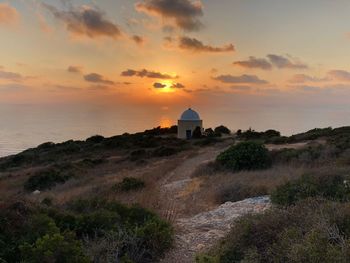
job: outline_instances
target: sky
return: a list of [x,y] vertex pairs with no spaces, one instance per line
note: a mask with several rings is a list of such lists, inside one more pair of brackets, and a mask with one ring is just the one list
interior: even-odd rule
[[209,120],[209,124],[234,122],[236,127],[252,126],[263,129],[270,125],[288,133],[301,130],[293,126],[302,124],[287,119],[300,120],[305,128],[346,125],[350,120],[349,98],[350,92],[350,2],[346,0],[187,0],[18,0],[0,1],[0,48],[1,52],[0,69],[0,104],[45,106],[50,105],[74,105],[110,107],[134,116],[161,112],[170,118],[161,125],[168,125],[175,120],[182,110],[190,106],[204,113]]

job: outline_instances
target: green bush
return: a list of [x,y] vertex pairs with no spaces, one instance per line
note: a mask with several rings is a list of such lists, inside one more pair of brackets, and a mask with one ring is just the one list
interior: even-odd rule
[[50,189],[57,185],[58,184],[62,184],[69,180],[73,175],[69,174],[65,175],[62,175],[58,170],[54,169],[50,169],[39,172],[35,175],[31,176],[26,182],[24,186],[25,189],[29,191]]
[[284,209],[280,209],[276,208],[259,215],[247,215],[237,220],[229,233],[218,246],[213,248],[208,255],[202,255],[197,257],[197,263],[221,263],[244,262],[257,262],[261,263],[276,262],[284,262],[289,263],[302,262],[309,263],[322,262],[327,263],[340,262],[349,262],[350,258],[348,251],[350,248],[349,224],[344,222],[349,222],[350,210],[350,204],[344,204],[328,202],[321,200],[310,200]]
[[30,263],[38,263],[36,262],[49,263],[53,262],[60,263],[86,263],[91,262],[87,256],[83,254],[83,250],[81,242],[76,240],[73,233],[65,233],[64,235],[58,233],[51,235],[47,234],[37,240],[34,244],[30,244],[26,243],[20,246],[23,261]]
[[248,141],[246,142],[242,142],[230,147],[229,149],[223,152],[217,157],[217,161],[225,167],[231,170],[235,171],[246,170],[250,170],[265,169],[271,167],[271,160],[268,151],[264,145],[260,143],[252,141]]
[[145,183],[141,179],[130,177],[126,177],[119,183],[115,185],[116,190],[126,192],[134,190],[139,190],[145,187]]
[[341,175],[336,175],[326,173],[328,174],[308,174],[303,176],[299,179],[292,181],[286,183],[276,188],[272,193],[271,198],[273,203],[284,206],[295,204],[299,201],[311,197],[320,197],[331,200],[338,201],[350,201],[350,186],[346,179],[346,177]]
[[[60,263],[73,262],[123,262],[146,263],[155,262],[171,247],[173,240],[173,229],[170,224],[162,220],[155,214],[138,206],[127,207],[117,202],[94,198],[94,199],[77,200],[64,207],[58,208],[42,206],[30,206],[25,203],[17,203],[0,207],[0,258],[5,262],[48,262],[56,262]],[[111,261],[104,260],[113,253]]]

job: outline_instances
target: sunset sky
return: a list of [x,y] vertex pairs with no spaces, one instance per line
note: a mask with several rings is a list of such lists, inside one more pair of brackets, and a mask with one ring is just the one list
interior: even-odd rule
[[184,0],[102,0],[98,1],[66,0],[12,0],[0,2],[1,59],[0,64],[0,104],[68,105],[102,105],[106,107],[119,107],[120,112],[135,108],[140,112],[165,112],[173,121],[183,108],[191,106],[205,113],[214,125],[213,116],[217,116],[216,122],[225,122],[229,116],[237,120],[236,125],[250,126],[254,120],[264,118],[265,123],[290,132],[289,122],[283,126],[279,123],[293,115],[298,115],[309,126],[346,125],[349,120],[350,84],[350,0],[204,0],[200,1]]

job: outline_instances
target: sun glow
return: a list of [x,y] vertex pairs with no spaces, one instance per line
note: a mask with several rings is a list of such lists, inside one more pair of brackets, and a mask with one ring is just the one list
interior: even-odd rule
[[163,116],[160,121],[160,126],[163,128],[168,128],[172,126],[173,124],[172,120],[167,117],[165,117]]
[[164,87],[159,89],[160,92],[163,93],[171,93],[175,92],[175,89],[173,87],[174,84],[173,81],[169,80],[164,80],[166,81],[162,81],[161,84],[165,86]]

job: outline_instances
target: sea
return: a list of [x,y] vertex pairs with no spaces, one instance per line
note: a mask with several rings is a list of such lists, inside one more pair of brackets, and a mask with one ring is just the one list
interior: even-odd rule
[[[57,143],[69,140],[84,140],[89,137],[97,134],[107,137],[127,133],[133,133],[160,126],[165,127],[176,124],[178,118],[187,107],[181,106],[174,108],[155,109],[147,107],[132,107],[127,109],[116,106],[108,107],[101,105],[50,105],[0,104],[0,157],[16,154],[26,149],[34,147],[45,142],[52,142]],[[232,130],[252,128],[259,131],[274,129],[281,131],[283,135],[290,135],[317,127],[337,127],[350,125],[350,111],[318,110],[314,109],[284,110],[267,109],[257,112],[253,110],[225,109],[215,109],[202,106],[194,109],[198,111],[204,123],[205,128],[217,126],[223,124]]]

